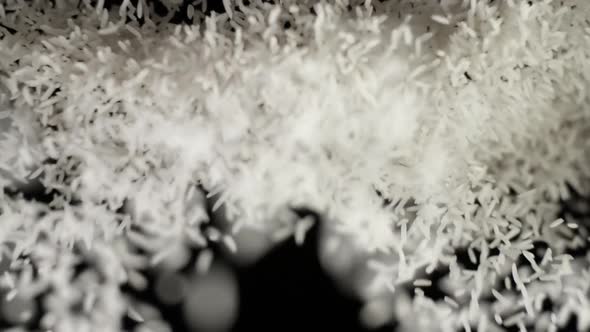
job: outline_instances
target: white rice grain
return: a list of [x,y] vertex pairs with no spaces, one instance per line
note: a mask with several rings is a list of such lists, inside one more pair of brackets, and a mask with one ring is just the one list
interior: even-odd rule
[[555,228],[564,223],[564,219],[563,218],[559,218],[557,219],[550,224],[550,228]]
[[229,198],[230,192],[227,190],[221,194],[213,206],[212,209],[213,212],[217,211],[227,200]]
[[127,313],[128,317],[137,322],[144,322],[144,318],[131,306],[130,305],[127,309]]
[[123,0],[119,8],[119,14],[121,19],[124,20],[126,19],[127,15],[127,9],[130,4],[130,0]]
[[125,28],[139,40],[143,40],[143,37],[141,33],[136,29],[130,25],[126,23]]
[[96,301],[96,292],[92,291],[85,296],[83,303],[83,309],[85,313],[90,313]]
[[22,90],[22,94],[25,101],[29,106],[33,106],[34,104],[33,98],[30,92],[29,87],[25,86]]
[[5,297],[6,301],[10,302],[11,301],[16,298],[17,294],[18,294],[18,290],[15,288],[13,289],[7,293]]
[[416,279],[413,283],[414,286],[419,287],[429,287],[432,285],[432,281],[427,279]]
[[314,223],[314,219],[311,217],[307,217],[305,218],[300,220],[296,222],[294,235],[296,244],[298,245],[302,245],[305,239],[305,236],[308,230],[312,227]]
[[123,41],[119,40],[118,39],[117,44],[121,50],[125,53],[129,53],[129,50],[127,46]]
[[143,2],[144,2],[143,0],[139,0],[137,6],[137,17],[141,19],[143,16],[143,6],[144,6]]
[[543,271],[537,264],[535,261],[534,256],[535,255],[530,252],[525,250],[524,252],[523,250],[523,256],[528,260],[531,265],[531,266],[535,272],[537,272],[542,273]]
[[237,246],[237,245],[233,237],[229,235],[224,235],[222,238],[222,243],[229,249],[231,253],[236,253],[238,249]]
[[512,266],[512,276],[514,281],[517,286],[522,285],[523,285],[523,283],[519,276],[518,271],[516,264],[517,263],[513,263]]
[[187,7],[187,18],[190,20],[192,20],[194,16],[195,12],[195,10],[192,4],[189,4]]
[[[233,17],[233,13],[231,1],[233,0],[222,0],[222,3],[225,10],[229,18],[232,19]],[[205,3],[208,1],[202,1]]]
[[501,316],[497,313],[495,314],[494,315],[494,319],[498,325],[502,325],[503,324],[503,320]]
[[218,242],[221,238],[222,237],[221,233],[218,229],[214,228],[208,228],[206,231],[206,235],[209,240],[213,242]]
[[43,165],[39,167],[27,177],[30,180],[36,179],[37,178],[42,174],[45,169],[44,165]]
[[548,263],[553,261],[552,250],[551,248],[547,248],[547,249],[545,252],[541,262],[540,265],[543,266],[547,265]]
[[493,296],[500,302],[504,303],[508,303],[506,297],[505,297],[499,292],[495,289],[492,289],[491,291]]
[[109,13],[107,9],[104,9],[101,16],[100,21],[100,29],[105,29],[108,23],[109,17]]
[[420,288],[415,288],[414,291],[415,296],[420,297],[424,297],[424,291]]
[[129,88],[132,87],[136,86],[142,83],[146,78],[149,75],[150,71],[148,68],[144,68],[134,77],[125,83],[125,87]]
[[431,18],[433,21],[443,25],[448,25],[450,24],[450,20],[446,17],[438,15],[432,15]]
[[98,0],[95,9],[97,15],[101,15],[103,12],[105,1],[106,0]]
[[196,261],[195,268],[198,274],[202,275],[208,272],[213,261],[213,253],[210,249],[205,249],[200,252],[198,256]]
[[273,26],[277,24],[281,13],[281,7],[277,6],[278,7],[273,8],[269,14],[268,19],[268,24],[271,26]]
[[459,308],[459,304],[455,301],[449,297],[447,296],[444,297],[444,302],[445,302],[451,306],[451,307],[456,309]]

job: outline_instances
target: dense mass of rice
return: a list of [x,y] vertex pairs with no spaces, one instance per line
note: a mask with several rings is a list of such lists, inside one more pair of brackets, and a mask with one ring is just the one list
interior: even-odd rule
[[[171,238],[205,247],[209,241],[221,241],[234,250],[232,238],[208,227],[202,199],[194,199],[197,184],[213,195],[237,228],[251,226],[281,232],[277,220],[288,208],[305,206],[321,212],[330,223],[331,231],[352,238],[350,246],[374,255],[368,267],[375,270],[374,287],[389,290],[412,279],[417,290],[409,309],[419,318],[402,324],[410,331],[469,329],[500,331],[506,326],[539,331],[554,330],[576,312],[580,329],[590,328],[590,255],[575,257],[567,253],[589,242],[587,220],[559,215],[560,203],[590,192],[590,112],[587,93],[590,82],[590,1],[443,0],[437,1],[283,0],[278,5],[257,0],[224,0],[225,14],[204,14],[207,1],[161,1],[168,8],[160,15],[147,0],[124,0],[106,9],[104,0],[1,0],[0,5],[0,117],[5,128],[1,142],[0,179],[7,190],[37,177],[55,195],[50,205],[3,193],[1,198],[0,243],[12,263],[1,284],[14,296],[30,297],[50,290],[42,323],[55,331],[119,331],[119,318],[128,311],[118,285],[131,279],[141,285],[139,266],[160,261]],[[449,266],[448,298],[431,300],[419,289],[431,286],[427,273],[440,266]],[[92,257],[98,269],[81,282],[72,282],[73,267],[81,257]],[[458,264],[455,252],[466,248],[475,270]],[[309,225],[293,230],[299,243]],[[554,303],[551,311],[540,310],[545,297]],[[143,248],[150,257],[135,257],[134,247]],[[549,248],[539,255],[538,241],[549,243]],[[86,304],[80,313],[69,309],[77,303]],[[198,261],[203,271],[210,256]]]

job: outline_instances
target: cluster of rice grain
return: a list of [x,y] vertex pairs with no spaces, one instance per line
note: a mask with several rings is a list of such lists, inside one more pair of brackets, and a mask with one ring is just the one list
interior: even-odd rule
[[[588,109],[590,38],[588,1],[436,1],[284,0],[279,6],[258,0],[223,0],[224,13],[207,12],[207,0],[181,4],[177,1],[162,1],[166,13],[157,13],[151,1],[124,0],[117,3],[65,0],[48,1],[0,0],[0,119],[10,125],[1,138],[0,177],[4,188],[12,188],[37,177],[54,197],[48,205],[13,195],[1,194],[0,245],[13,262],[9,273],[19,291],[27,289],[30,297],[52,288],[42,326],[59,331],[118,331],[118,318],[125,313],[125,302],[117,286],[126,281],[140,289],[146,282],[137,270],[178,253],[167,248],[170,242],[201,248],[218,241],[235,251],[234,239],[207,224],[204,199],[193,192],[198,184],[208,191],[232,222],[275,230],[274,219],[290,206],[307,206],[325,215],[331,232],[350,236],[356,249],[387,257],[388,268],[375,269],[377,283],[389,289],[413,279],[416,287],[429,287],[433,282],[414,276],[425,270],[426,276],[439,266],[448,266],[448,296],[436,302],[417,290],[412,307],[422,330],[485,329],[495,331],[507,326],[543,331],[563,326],[574,312],[581,330],[590,327],[588,293],[589,259],[568,255],[570,249],[588,244],[588,226],[572,216],[559,220],[560,202],[590,191],[590,113]],[[80,255],[96,259],[95,277],[75,283],[71,271]],[[457,263],[456,249],[465,248],[475,271]],[[293,226],[297,242],[303,241],[308,221]],[[204,273],[212,260],[206,250],[195,268]],[[547,313],[536,305],[541,297],[551,299],[554,309]],[[80,315],[68,309],[81,300],[89,309]],[[549,245],[543,254],[533,255],[542,240]],[[186,12],[184,24],[174,17]],[[150,257],[135,255],[138,247]]]

